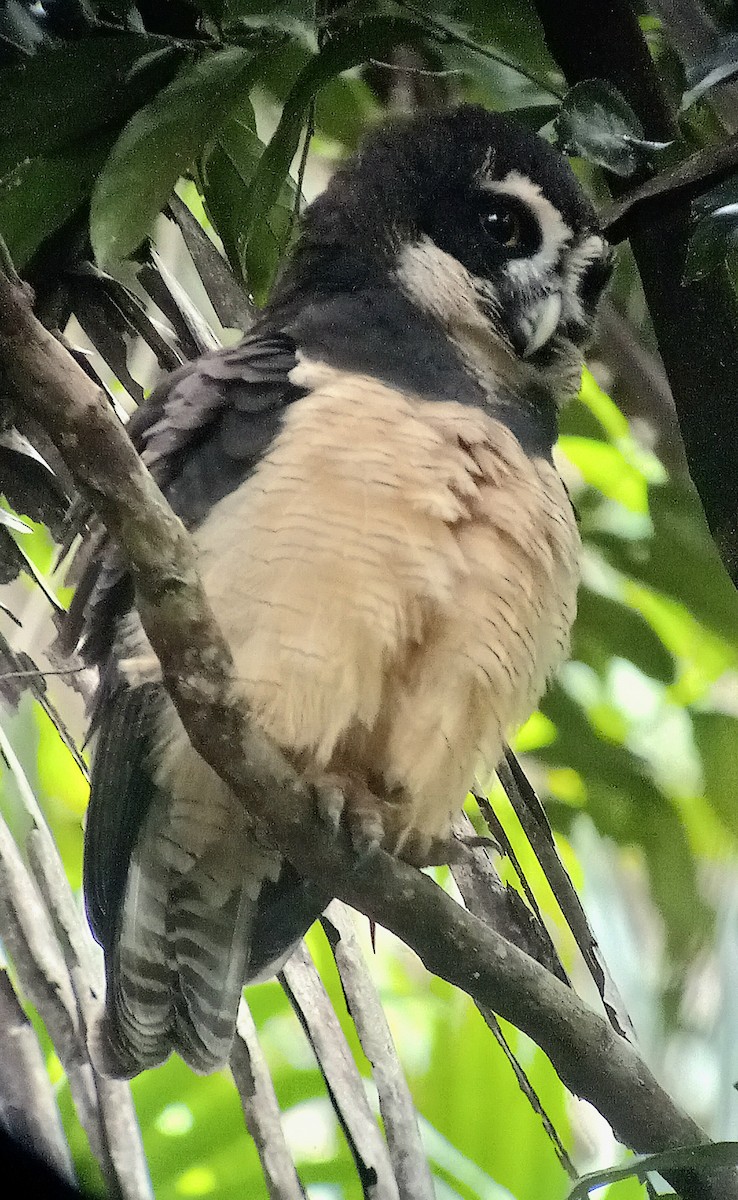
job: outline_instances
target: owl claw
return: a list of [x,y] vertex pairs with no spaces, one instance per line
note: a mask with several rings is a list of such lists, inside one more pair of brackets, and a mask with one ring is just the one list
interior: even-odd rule
[[343,790],[335,783],[329,781],[315,787],[316,805],[319,817],[329,826],[335,836],[338,832],[345,803]]
[[499,851],[500,847],[493,838],[474,836],[429,837],[419,830],[402,826],[399,806],[379,797],[361,780],[348,775],[324,775],[313,782],[318,813],[333,837],[337,837],[342,828],[346,830],[355,853],[364,859],[381,848],[418,868],[459,863],[468,860],[470,849],[480,846]]
[[469,861],[470,850],[479,847],[501,852],[501,848],[494,838],[472,835],[425,838],[416,832],[412,832],[399,850],[399,856],[416,867],[423,867],[461,864]]
[[338,777],[326,776],[315,784],[316,799],[318,812],[335,837],[342,826],[347,830],[354,852],[363,857],[374,853],[387,842],[387,830],[382,817],[383,802],[363,783],[350,777]]

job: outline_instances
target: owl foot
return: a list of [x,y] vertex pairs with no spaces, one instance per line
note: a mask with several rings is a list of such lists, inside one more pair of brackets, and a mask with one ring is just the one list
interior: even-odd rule
[[451,835],[444,837],[427,837],[415,830],[411,830],[409,835],[396,852],[397,856],[417,867],[423,867],[462,864],[469,861],[471,850],[481,847],[500,852],[500,846],[493,838],[479,836]]
[[476,837],[430,836],[406,824],[406,805],[378,797],[362,779],[343,774],[327,774],[314,781],[318,813],[335,837],[341,828],[345,828],[356,853],[362,856],[373,854],[381,848],[416,867],[451,864],[466,861],[469,848],[482,844],[496,850],[498,845],[489,839]]
[[387,804],[374,794],[364,782],[349,775],[324,775],[314,784],[316,795],[318,813],[335,836],[342,826],[347,830],[352,845],[357,854],[364,856],[374,853],[381,847],[388,845],[388,831],[383,810]]

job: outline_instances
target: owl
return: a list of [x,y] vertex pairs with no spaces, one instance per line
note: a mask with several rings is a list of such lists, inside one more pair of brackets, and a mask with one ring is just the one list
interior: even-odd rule
[[[305,212],[300,236],[269,301],[242,342],[183,366],[160,385],[131,420],[129,431],[154,477],[192,534],[204,589],[232,652],[236,681],[253,723],[271,737],[317,790],[316,839],[346,826],[360,854],[380,845],[420,865],[443,842],[478,771],[495,769],[509,734],[532,712],[566,650],[576,606],[578,535],[571,504],[552,457],[560,405],[578,390],[582,359],[612,256],[567,160],[542,139],[501,115],[465,106],[413,116],[374,131]],[[107,990],[93,1051],[107,1074],[129,1077],[177,1052],[199,1073],[227,1062],[242,986],[275,972],[330,898],[330,884],[320,887],[258,839],[243,805],[193,748],[166,690],[137,612],[133,582],[115,548],[108,545],[87,570],[70,618],[73,634],[100,680],[91,721],[94,756],[85,841],[84,889],[89,922],[105,953]]]

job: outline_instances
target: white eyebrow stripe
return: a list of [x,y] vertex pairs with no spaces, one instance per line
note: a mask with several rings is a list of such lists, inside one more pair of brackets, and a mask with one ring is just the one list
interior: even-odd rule
[[[555,266],[563,248],[572,240],[573,232],[556,207],[544,196],[540,186],[518,171],[511,171],[501,181],[493,180],[481,175],[479,181],[483,190],[494,193],[512,196],[522,201],[532,212],[538,223],[541,234],[541,247],[535,254],[525,259],[525,263],[535,271],[544,270]],[[517,264],[514,259],[509,265],[515,270]]]

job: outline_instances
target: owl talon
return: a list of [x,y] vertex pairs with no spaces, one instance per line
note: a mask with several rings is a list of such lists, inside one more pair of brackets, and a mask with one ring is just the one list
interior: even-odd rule
[[469,861],[469,852],[475,848],[482,847],[502,854],[502,848],[494,838],[474,835],[469,835],[429,838],[424,838],[414,831],[399,849],[399,856],[417,868],[433,866],[461,864]]
[[355,813],[348,816],[349,835],[355,852],[362,858],[375,854],[384,844],[386,835],[384,827],[381,820],[377,814],[365,813],[361,814]]
[[388,826],[384,819],[386,804],[380,799],[363,783],[350,777],[335,777],[327,776],[314,783],[318,813],[336,837],[342,826],[346,829],[355,852],[362,857],[375,853],[381,846],[389,846]]
[[344,792],[336,783],[327,782],[315,787],[316,799],[316,805],[319,817],[328,825],[335,836],[338,832],[345,805]]
[[398,857],[419,869],[432,866],[446,865],[464,860],[465,852],[452,837],[426,837],[413,830],[403,841],[397,851]]
[[323,776],[314,782],[318,814],[335,838],[344,827],[357,855],[363,858],[373,854],[381,847],[416,868],[454,864],[467,861],[471,849],[481,846],[500,852],[501,848],[493,838],[474,835],[438,837],[430,837],[415,829],[402,828],[399,806],[379,797],[362,781],[348,776]]
[[454,840],[463,847],[471,849],[478,848],[482,848],[496,853],[503,856],[505,852],[499,841],[494,837],[487,835],[461,835],[454,838]]

